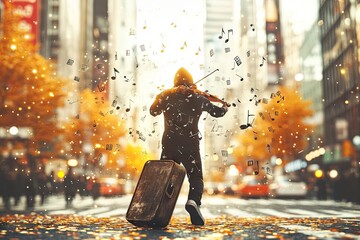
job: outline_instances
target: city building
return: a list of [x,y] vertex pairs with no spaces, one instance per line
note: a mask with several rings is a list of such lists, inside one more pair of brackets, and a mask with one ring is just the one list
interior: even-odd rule
[[355,151],[353,140],[360,135],[360,104],[359,93],[360,89],[359,66],[359,40],[360,34],[359,29],[360,25],[359,18],[360,11],[359,6],[359,1],[340,0],[342,1],[320,0],[319,21],[323,68],[323,79],[322,83],[323,91],[324,115],[324,136],[326,152],[323,158],[323,162],[327,165],[327,171],[334,168],[343,176],[353,172],[358,174],[359,170],[359,152]]

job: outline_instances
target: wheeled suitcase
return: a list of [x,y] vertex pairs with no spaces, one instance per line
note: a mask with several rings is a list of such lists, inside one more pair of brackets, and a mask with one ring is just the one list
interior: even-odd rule
[[150,160],[145,163],[126,214],[126,220],[137,226],[142,227],[162,228],[168,225],[169,223],[179,195],[184,179],[186,171],[184,167],[171,160]]

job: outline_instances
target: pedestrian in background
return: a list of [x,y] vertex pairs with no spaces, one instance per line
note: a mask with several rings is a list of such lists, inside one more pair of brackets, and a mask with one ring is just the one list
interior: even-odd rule
[[25,183],[24,190],[26,197],[26,207],[29,211],[30,210],[35,207],[36,186],[36,181],[37,181],[35,173],[33,170],[31,170],[29,166],[27,166],[25,172]]
[[91,190],[92,197],[94,202],[100,197],[100,190],[101,184],[100,186],[99,178],[95,177],[92,181],[92,185]]
[[76,184],[77,180],[75,176],[75,174],[72,168],[70,166],[68,170],[68,171],[64,178],[64,191],[66,203],[66,207],[70,207],[72,206],[72,202],[75,196],[76,192]]
[[40,204],[43,205],[45,201],[45,199],[48,193],[48,178],[45,172],[45,169],[43,165],[42,167],[40,167],[38,171],[36,176],[37,176],[37,191],[40,196],[41,200]]
[[320,200],[326,200],[327,198],[327,189],[326,191],[327,187],[326,180],[324,176],[323,176],[319,178],[318,178],[316,182],[317,192],[317,199]]

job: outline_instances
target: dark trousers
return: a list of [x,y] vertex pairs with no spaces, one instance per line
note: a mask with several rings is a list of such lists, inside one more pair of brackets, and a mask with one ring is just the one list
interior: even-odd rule
[[188,199],[194,200],[200,207],[201,204],[201,200],[203,192],[203,186],[204,188],[203,180],[202,165],[199,150],[195,149],[190,149],[183,147],[173,148],[163,147],[161,155],[161,159],[173,160],[178,163],[183,165],[185,167],[190,185],[189,190]]

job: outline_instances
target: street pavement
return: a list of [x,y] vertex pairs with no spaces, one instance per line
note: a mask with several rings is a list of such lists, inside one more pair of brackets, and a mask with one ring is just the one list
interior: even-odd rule
[[360,239],[360,205],[344,202],[308,200],[280,199],[252,199],[246,200],[235,197],[218,195],[214,196],[203,195],[201,211],[206,219],[206,225],[198,228],[190,224],[190,219],[184,208],[186,201],[186,195],[180,195],[171,222],[167,228],[158,230],[138,228],[125,221],[125,215],[131,199],[131,194],[119,197],[111,198],[102,197],[95,201],[89,197],[81,198],[77,196],[74,201],[72,207],[66,209],[64,196],[52,196],[47,199],[44,205],[40,206],[38,198],[35,208],[30,210],[25,210],[25,199],[21,199],[20,203],[17,207],[12,206],[11,211],[5,211],[0,201],[0,238],[11,239],[166,239],[183,239],[187,238],[210,239],[354,239]]

